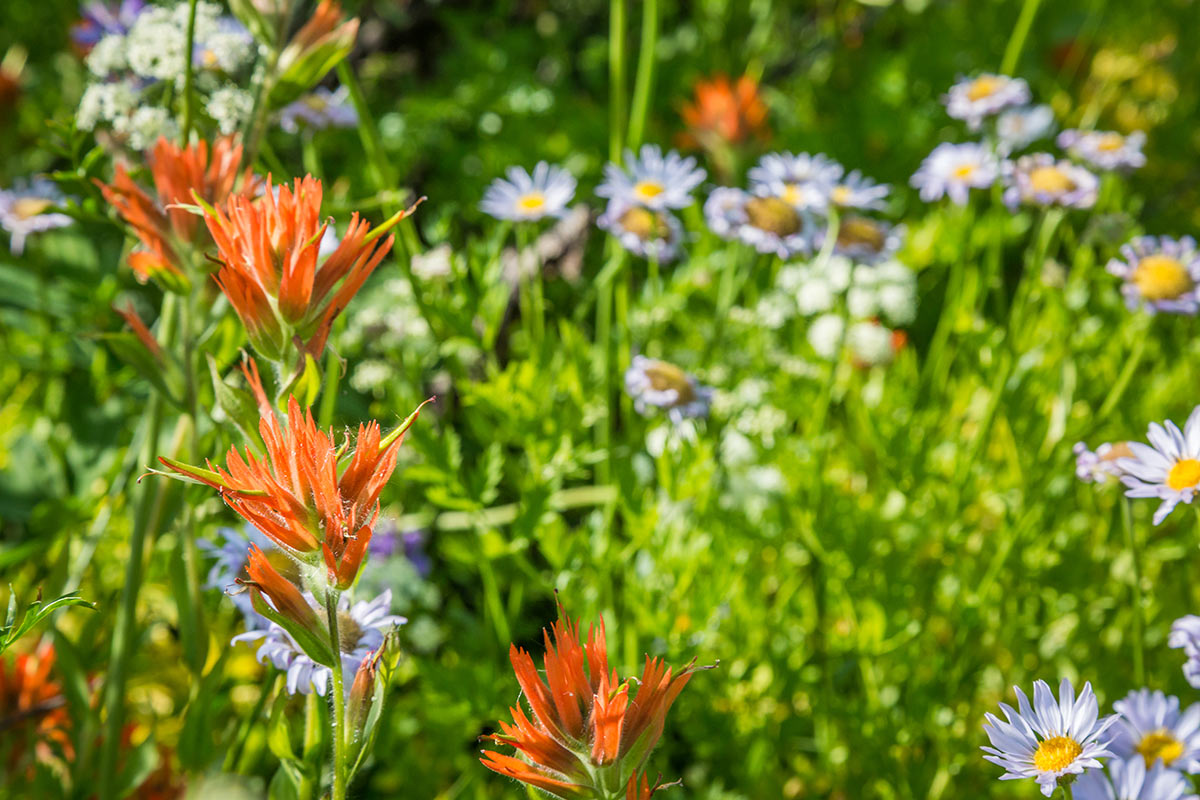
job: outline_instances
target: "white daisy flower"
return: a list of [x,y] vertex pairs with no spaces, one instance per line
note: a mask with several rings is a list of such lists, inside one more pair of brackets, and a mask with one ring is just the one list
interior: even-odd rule
[[70,225],[74,221],[69,216],[49,210],[64,198],[52,182],[44,179],[37,179],[27,184],[19,184],[7,190],[0,190],[0,225],[10,233],[10,251],[19,256],[23,251],[27,237],[32,234]]
[[1139,168],[1145,165],[1146,157],[1142,151],[1146,138],[1145,132],[1136,131],[1126,136],[1115,132],[1082,131],[1072,129],[1063,131],[1058,137],[1057,142],[1059,146],[1075,157],[1083,160],[1095,168],[1108,171]]
[[1108,777],[1101,771],[1086,772],[1073,789],[1074,800],[1181,800],[1190,794],[1190,784],[1184,776],[1159,764],[1148,770],[1143,760],[1139,756],[1125,761],[1115,759],[1108,763]]
[[1059,785],[1068,783],[1088,769],[1101,769],[1099,758],[1112,757],[1105,731],[1117,720],[1116,714],[1098,720],[1098,704],[1089,682],[1085,684],[1077,699],[1070,680],[1062,679],[1057,702],[1049,685],[1040,680],[1034,682],[1034,701],[1032,706],[1020,688],[1014,687],[1018,701],[1018,711],[1005,704],[1000,705],[1007,722],[988,712],[984,729],[992,746],[984,746],[985,759],[1005,769],[1001,781],[1034,777],[1045,797],[1050,797]]
[[625,203],[611,199],[605,211],[597,220],[597,225],[615,237],[625,249],[643,258],[654,258],[660,263],[672,262],[679,254],[683,231],[682,226],[677,218],[668,212]]
[[890,193],[890,186],[878,183],[862,174],[861,171],[855,170],[836,181],[830,190],[829,197],[831,203],[840,208],[853,208],[865,210],[882,210],[885,206],[885,201]]
[[531,174],[521,167],[513,166],[506,171],[507,179],[497,178],[489,185],[480,204],[480,209],[496,219],[518,221],[536,221],[549,216],[559,218],[565,215],[567,207],[573,198],[576,187],[576,179],[565,169],[540,160]]
[[1053,205],[1076,208],[1089,208],[1096,203],[1099,182],[1095,175],[1084,168],[1065,160],[1059,160],[1045,152],[1019,157],[1015,162],[1004,162],[1008,187],[1004,195],[1004,201],[1011,209],[1021,204],[1048,206]]
[[834,359],[838,354],[845,331],[845,321],[839,314],[829,313],[820,316],[813,320],[808,329],[807,336],[810,345],[818,356],[825,359]]
[[1185,677],[1193,688],[1200,688],[1200,616],[1188,615],[1176,620],[1172,625],[1168,640],[1168,646],[1175,649],[1183,649],[1187,660],[1184,665],[1183,670]]
[[1110,273],[1123,279],[1122,293],[1130,310],[1144,309],[1152,314],[1157,311],[1195,315],[1200,308],[1200,254],[1194,239],[1188,236],[1179,238],[1144,236],[1135,239],[1121,248],[1121,258],[1114,258],[1108,262],[1107,268]]
[[748,173],[752,194],[778,197],[795,206],[798,210],[818,212],[823,211],[828,205],[829,194],[835,182],[842,176],[844,169],[840,164],[821,154],[811,155],[807,153],[793,154],[788,152],[766,154]]
[[963,79],[953,85],[943,98],[949,117],[964,120],[971,130],[978,130],[985,118],[994,115],[1007,108],[1026,105],[1032,96],[1025,80],[997,74],[985,73],[969,79]]
[[696,379],[671,363],[636,354],[625,375],[625,387],[639,413],[647,414],[650,407],[666,409],[670,419],[678,425],[685,419],[707,416],[714,390],[698,383]]
[[1155,525],[1160,524],[1179,502],[1191,503],[1200,485],[1200,405],[1189,416],[1182,432],[1171,420],[1162,425],[1150,423],[1147,435],[1150,446],[1135,442],[1128,443],[1134,456],[1118,459],[1117,464],[1126,474],[1120,478],[1127,487],[1126,495],[1130,497],[1158,497],[1162,502],[1152,518]]
[[954,144],[942,142],[925,159],[910,181],[911,185],[919,190],[922,201],[933,202],[945,196],[958,205],[964,205],[968,202],[970,190],[988,188],[993,184],[999,175],[999,162],[989,149],[977,143]]
[[705,214],[710,228],[722,238],[736,238],[764,253],[773,253],[784,259],[810,252],[817,231],[813,218],[779,197],[751,195],[737,188],[721,187],[711,193],[704,206]]
[[1011,109],[1000,114],[996,122],[996,134],[999,153],[1003,155],[1022,149],[1033,143],[1050,135],[1055,128],[1055,119],[1053,111],[1048,105],[1036,105]]
[[1142,689],[1129,693],[1125,698],[1114,703],[1113,708],[1120,716],[1112,746],[1113,753],[1122,758],[1141,757],[1147,769],[1158,762],[1170,769],[1193,774],[1200,771],[1200,704],[1193,704],[1181,713],[1179,699],[1157,690]]
[[659,147],[654,145],[643,145],[636,157],[631,150],[625,153],[626,170],[613,162],[605,166],[605,179],[595,191],[598,196],[630,205],[636,205],[655,210],[689,207],[693,201],[690,193],[706,178],[705,170],[698,167],[695,158],[681,156],[673,150],[664,155]]
[[[338,625],[344,676],[353,676],[364,659],[382,644],[386,633],[393,627],[407,622],[406,618],[390,614],[391,590],[386,590],[374,600],[351,603],[348,594],[340,595],[338,607]],[[248,631],[232,638],[233,643],[263,640],[256,654],[261,663],[269,662],[287,674],[286,687],[289,694],[309,694],[314,691],[320,696],[326,696],[332,681],[332,672],[330,668],[313,661],[281,626],[271,623],[266,629]],[[325,619],[325,608],[309,593],[304,594],[320,618]],[[353,678],[345,681],[345,692],[349,693]]]
[[1078,479],[1085,482],[1101,482],[1110,478],[1120,478],[1124,473],[1117,463],[1119,459],[1133,457],[1133,452],[1126,442],[1103,443],[1094,451],[1090,450],[1084,442],[1079,442],[1074,445],[1073,451],[1076,456],[1076,474]]

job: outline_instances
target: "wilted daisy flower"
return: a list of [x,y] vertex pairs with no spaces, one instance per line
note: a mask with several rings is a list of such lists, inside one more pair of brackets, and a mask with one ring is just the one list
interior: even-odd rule
[[1047,105],[1034,105],[1005,111],[998,117],[996,123],[997,149],[1004,155],[1024,148],[1030,144],[1051,135],[1055,126],[1054,111]]
[[829,197],[832,204],[840,208],[853,208],[867,210],[879,210],[884,208],[886,199],[890,192],[890,187],[885,184],[880,184],[856,170],[835,182],[830,191]]
[[1133,452],[1126,442],[1102,443],[1095,451],[1091,451],[1084,442],[1079,442],[1074,445],[1073,451],[1076,456],[1076,475],[1081,481],[1088,482],[1104,481],[1111,477],[1120,478],[1124,473],[1117,463],[1119,459],[1133,457]]
[[[874,263],[892,256],[902,246],[905,228],[861,215],[848,215],[839,221],[834,252],[859,262]],[[819,235],[813,248],[820,249],[823,236]]]
[[540,220],[548,216],[562,217],[575,192],[576,178],[564,169],[541,161],[536,164],[532,174],[520,167],[512,166],[506,172],[507,180],[498,178],[489,185],[480,204],[480,209],[494,218],[503,220],[524,221]]
[[26,238],[32,234],[69,225],[74,221],[69,216],[49,210],[64,198],[53,183],[44,179],[36,179],[31,183],[23,185],[19,184],[8,190],[0,190],[0,226],[10,233],[10,251],[18,256],[23,252]]
[[358,113],[349,98],[348,87],[340,86],[335,92],[325,87],[320,87],[284,107],[279,113],[279,125],[285,132],[296,133],[303,126],[309,129],[322,130],[332,127],[351,128],[358,125]]
[[942,101],[946,104],[948,116],[965,121],[971,130],[978,130],[984,118],[994,115],[1007,108],[1028,104],[1031,96],[1028,85],[1024,80],[996,74],[982,74],[970,79],[963,79],[953,85]]
[[1125,761],[1117,759],[1110,761],[1107,768],[1108,775],[1101,771],[1086,772],[1073,789],[1074,800],[1180,800],[1189,794],[1190,784],[1184,776],[1159,764],[1149,769],[1139,756]]
[[626,250],[645,258],[653,258],[662,264],[673,260],[678,256],[683,232],[682,226],[676,217],[668,212],[625,203],[611,199],[605,211],[597,220],[597,225],[614,236]]
[[713,393],[712,388],[699,384],[695,378],[669,362],[636,355],[625,374],[625,389],[633,399],[635,407],[640,414],[648,414],[650,407],[666,409],[670,419],[677,424],[688,418],[707,416]]
[[[354,675],[365,658],[382,644],[385,634],[394,626],[404,624],[407,620],[403,617],[390,614],[391,590],[386,590],[372,601],[351,602],[348,594],[340,595],[338,605],[338,629],[344,675]],[[333,676],[330,668],[313,661],[281,626],[272,622],[266,629],[248,631],[232,638],[233,643],[261,641],[256,657],[263,663],[269,662],[287,674],[286,686],[289,694],[309,694],[315,691],[320,697],[327,694]],[[325,608],[309,593],[304,595],[320,619],[325,619]],[[348,695],[351,686],[348,680],[344,686]]]
[[669,151],[664,155],[657,145],[643,145],[637,156],[627,150],[625,154],[625,170],[613,163],[606,164],[604,181],[596,190],[596,194],[623,205],[636,205],[655,210],[688,207],[692,202],[691,192],[705,179],[705,171],[697,166],[695,158],[680,156],[676,151]]
[[1091,172],[1066,160],[1059,160],[1049,153],[1038,153],[1021,157],[1014,162],[1006,162],[1006,169],[1009,186],[1004,195],[1004,201],[1011,208],[1020,204],[1043,205],[1057,205],[1076,208],[1089,208],[1095,204],[1097,196],[1098,180]]
[[1181,713],[1179,699],[1157,690],[1142,689],[1129,693],[1125,698],[1114,703],[1113,708],[1120,716],[1112,746],[1113,753],[1122,758],[1140,757],[1148,769],[1158,761],[1165,767],[1187,773],[1200,773],[1200,704],[1194,704]]
[[1185,677],[1193,688],[1200,688],[1200,616],[1188,615],[1174,621],[1172,625],[1168,640],[1168,646],[1175,649],[1183,649],[1187,660],[1184,665],[1183,670]]
[[1062,132],[1057,139],[1058,145],[1072,155],[1085,161],[1097,169],[1111,170],[1140,168],[1146,164],[1146,158],[1142,151],[1146,138],[1144,132],[1136,131],[1126,136],[1115,132],[1085,131],[1070,129]]
[[1200,405],[1189,416],[1182,431],[1169,419],[1164,425],[1150,423],[1147,435],[1150,445],[1134,442],[1128,443],[1134,456],[1119,459],[1117,464],[1126,473],[1120,478],[1127,487],[1126,495],[1130,497],[1158,497],[1162,502],[1152,518],[1155,525],[1160,524],[1179,502],[1191,503],[1200,485]]
[[970,190],[974,188],[982,189],[991,186],[999,175],[999,163],[994,154],[982,145],[975,143],[955,144],[942,142],[927,156],[911,179],[911,185],[918,189],[922,200],[932,202],[946,196],[957,205],[964,205],[968,202]]
[[1110,273],[1123,279],[1122,292],[1131,311],[1142,308],[1149,312],[1161,311],[1171,313],[1196,314],[1200,307],[1200,291],[1196,288],[1200,280],[1200,255],[1195,240],[1187,236],[1179,238],[1144,236],[1135,239],[1121,248],[1121,258],[1111,259],[1106,267]]
[[1113,756],[1108,747],[1110,740],[1101,737],[1117,719],[1116,714],[1098,720],[1098,704],[1089,682],[1085,684],[1077,700],[1070,680],[1062,679],[1057,702],[1048,684],[1041,680],[1035,681],[1033,706],[1020,688],[1015,687],[1019,711],[1000,703],[1007,722],[988,712],[984,729],[992,746],[983,746],[986,760],[1005,769],[1002,780],[1034,778],[1045,797],[1050,797],[1060,783],[1068,783],[1088,769],[1101,769],[1099,759]]
[[748,171],[751,190],[755,195],[779,197],[800,210],[809,211],[821,211],[828,205],[829,193],[844,171],[841,165],[821,154],[811,155],[807,153],[793,154],[789,152],[764,154],[756,166]]
[[254,610],[250,593],[244,591],[228,592],[232,588],[236,588],[237,580],[247,578],[248,550],[252,544],[260,548],[277,571],[293,582],[298,582],[298,572],[295,561],[278,549],[266,535],[248,524],[242,530],[223,526],[218,531],[220,539],[218,544],[203,538],[195,540],[198,548],[214,559],[203,587],[228,593],[233,603],[243,614],[248,629],[256,629],[268,626],[268,621]]

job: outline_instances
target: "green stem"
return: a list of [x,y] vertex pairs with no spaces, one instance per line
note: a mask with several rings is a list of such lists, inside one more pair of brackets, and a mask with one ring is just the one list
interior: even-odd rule
[[614,293],[613,280],[608,280],[600,284],[596,308],[596,371],[603,394],[604,407],[608,410],[607,417],[601,424],[596,426],[598,449],[606,455],[599,464],[597,477],[600,484],[605,485],[609,484],[611,473],[611,421],[614,413],[612,409],[611,360],[611,328]]
[[333,418],[336,407],[341,368],[341,362],[333,348],[327,343],[325,373],[318,415],[320,427],[328,429],[332,424]]
[[[320,728],[321,714],[316,693],[307,694],[305,706],[305,720],[303,753],[306,763],[311,755],[315,752],[319,758],[319,746],[321,739],[321,732]],[[300,800],[314,800],[319,786],[319,781],[315,776],[308,774],[306,769],[306,775],[302,778],[299,788]]]
[[[188,505],[185,509],[182,530],[183,559],[185,574],[185,596],[188,607],[177,609],[181,619],[185,616],[191,623],[180,626],[185,631],[190,630],[192,635],[185,637],[186,655],[196,678],[201,676],[206,659],[207,641],[204,625],[203,605],[200,584],[200,559],[195,540],[195,511]],[[183,340],[183,357],[187,411],[190,418],[189,457],[196,464],[201,458],[199,435],[199,408],[197,382],[196,342],[193,327],[193,306],[199,299],[195,294],[183,300],[180,310],[180,330]]]
[[1144,617],[1140,560],[1137,539],[1132,520],[1131,504],[1128,497],[1122,497],[1120,513],[1121,521],[1133,567],[1133,587],[1132,596],[1134,624],[1134,648],[1133,653],[1134,683],[1138,686],[1144,685]]
[[332,668],[333,682],[331,697],[334,713],[333,744],[333,777],[332,800],[345,800],[348,782],[347,769],[347,755],[345,721],[345,707],[346,703],[339,631],[338,627],[337,592],[331,588],[325,590],[325,601],[331,645],[334,655]]
[[193,83],[194,75],[193,54],[195,35],[195,26],[197,10],[197,0],[189,0],[189,7],[186,34],[185,57],[186,61],[184,87],[184,111],[181,129],[181,143],[185,148],[188,144],[193,123],[194,105]]
[[627,146],[636,149],[641,143],[643,138],[653,82],[655,55],[658,33],[658,0],[643,0],[643,13],[638,65],[638,69],[635,80]]
[[609,159],[614,162],[619,161],[623,147],[623,141],[625,106],[625,85],[626,77],[624,49],[626,30],[627,0],[610,0],[609,58],[610,102],[609,114],[610,122]]
[[1017,64],[1041,2],[1041,0],[1024,0],[1021,11],[1005,50],[1001,64],[1000,73],[1011,76]]

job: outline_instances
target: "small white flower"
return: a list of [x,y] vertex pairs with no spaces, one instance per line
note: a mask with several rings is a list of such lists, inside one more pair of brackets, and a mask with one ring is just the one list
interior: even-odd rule
[[255,41],[247,29],[233,17],[223,17],[216,21],[215,28],[204,37],[196,37],[193,50],[193,63],[198,68],[228,73],[236,73],[252,59],[255,49]]
[[833,308],[836,298],[833,288],[827,279],[820,275],[810,272],[797,289],[795,294],[796,304],[800,314],[808,316],[828,311]]
[[807,334],[808,341],[818,356],[827,359],[832,359],[836,357],[840,348],[845,328],[845,323],[841,316],[837,314],[830,313],[818,317],[810,324]]
[[1066,150],[1073,156],[1083,160],[1095,168],[1108,171],[1139,168],[1145,165],[1146,157],[1142,151],[1146,138],[1145,132],[1136,131],[1126,136],[1113,132],[1066,130],[1059,135],[1057,142],[1060,147]]
[[453,273],[452,250],[448,244],[443,243],[422,254],[415,254],[411,260],[411,268],[414,275],[424,280],[431,280],[449,276]]
[[220,131],[224,134],[234,133],[240,128],[249,116],[253,109],[254,99],[250,93],[233,86],[226,86],[216,90],[210,95],[206,108],[209,115],[217,124]]
[[136,109],[129,118],[127,124],[113,126],[129,136],[128,144],[132,149],[141,151],[151,148],[160,137],[175,138],[178,134],[177,123],[164,107],[153,106],[145,106]]
[[89,69],[94,75],[103,78],[115,73],[122,72],[128,68],[128,61],[126,55],[127,42],[125,36],[118,34],[110,34],[101,39],[87,56],[86,62]]
[[971,130],[978,130],[984,118],[994,115],[1006,108],[1028,104],[1031,96],[1028,85],[1024,80],[1002,75],[985,73],[970,79],[962,79],[952,87],[943,99],[949,116],[965,121]]
[[852,325],[846,332],[846,344],[855,361],[866,366],[874,366],[888,363],[892,360],[894,352],[891,329],[872,321],[862,321]]
[[133,113],[138,101],[138,90],[128,81],[107,82],[89,85],[81,98],[76,117],[77,126],[82,130],[92,130],[100,123],[113,123],[116,119],[126,118]]
[[507,180],[498,178],[489,185],[480,204],[480,209],[496,219],[519,221],[534,221],[549,217],[564,217],[568,205],[574,197],[576,186],[576,178],[564,169],[541,161],[536,164],[532,174],[517,166],[508,167]]
[[1054,111],[1047,105],[1034,105],[1005,111],[998,118],[996,124],[996,133],[998,141],[998,150],[1004,155],[1024,148],[1033,143],[1050,135],[1055,127]]
[[625,152],[625,170],[613,162],[605,166],[605,180],[596,190],[597,195],[625,205],[636,205],[655,210],[684,208],[692,204],[691,192],[705,179],[706,172],[697,166],[695,158],[680,156],[676,151],[668,151],[665,155],[657,145],[643,145],[636,157],[632,151]]
[[1021,157],[1014,162],[1005,162],[1006,177],[1009,185],[1004,194],[1004,201],[1011,208],[1024,204],[1045,206],[1056,205],[1073,208],[1090,208],[1096,203],[1099,181],[1091,172],[1066,160],[1059,160],[1049,153],[1037,153]]
[[999,175],[999,163],[994,155],[985,147],[976,143],[955,144],[941,143],[927,156],[911,179],[911,185],[918,189],[922,200],[931,203],[946,195],[956,205],[964,205],[968,202],[970,190],[986,188],[992,185]]

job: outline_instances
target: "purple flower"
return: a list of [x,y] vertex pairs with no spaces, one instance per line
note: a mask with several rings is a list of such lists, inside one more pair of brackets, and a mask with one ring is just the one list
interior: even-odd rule
[[81,19],[72,26],[71,35],[72,40],[79,49],[86,52],[104,36],[112,34],[122,35],[127,34],[134,22],[147,6],[145,0],[122,0],[118,3],[110,4],[95,0],[81,8]]
[[423,578],[427,578],[432,569],[432,561],[424,549],[428,533],[419,529],[400,531],[394,522],[388,521],[381,524],[374,533],[368,546],[368,551],[371,556],[387,559],[401,555],[408,560],[416,572]]
[[357,127],[358,121],[357,111],[349,99],[348,89],[343,86],[334,91],[321,87],[286,106],[279,113],[279,125],[286,133],[297,133],[302,126],[312,129],[320,130],[332,127],[349,128]]

